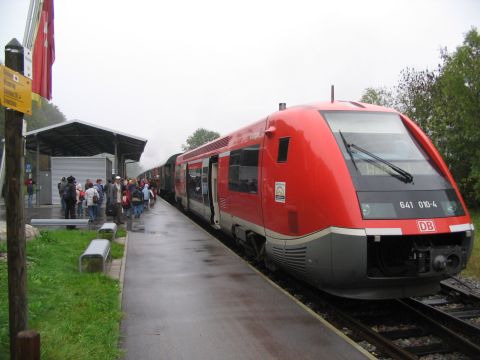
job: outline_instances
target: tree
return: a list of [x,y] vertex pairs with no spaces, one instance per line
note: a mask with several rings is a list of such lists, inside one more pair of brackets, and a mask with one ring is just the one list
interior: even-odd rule
[[[42,98],[40,103],[32,102],[32,116],[26,115],[24,117],[27,122],[27,130],[30,131],[58,123],[66,121],[65,115],[61,112],[57,106],[53,104]],[[4,108],[0,106],[0,137],[3,138],[4,136],[5,119],[4,116]]]
[[360,101],[384,105],[389,103],[389,97],[384,94],[393,94],[395,108],[416,121],[423,130],[427,133],[443,156],[458,184],[463,196],[469,205],[473,207],[478,207],[480,203],[480,127],[478,123],[480,116],[480,36],[476,28],[472,28],[465,36],[463,44],[450,54],[445,49],[441,50],[441,62],[434,71],[424,70],[417,70],[408,68],[402,71],[400,80],[397,86],[392,90],[367,88]]
[[[65,115],[61,112],[57,106],[40,97],[40,103],[32,102],[32,116],[26,115],[24,117],[27,124],[27,130],[30,131],[51,125],[66,121]],[[26,163],[31,164],[33,173],[37,174],[36,155],[34,152],[26,152],[25,159]],[[3,138],[5,133],[5,113],[4,108],[0,106],[0,138]]]
[[183,152],[194,149],[198,147],[219,137],[220,137],[220,134],[216,132],[204,129],[205,128],[198,128],[192,135],[187,138],[186,143],[182,145]]
[[445,143],[444,155],[453,173],[466,200],[471,206],[478,207],[480,200],[480,128],[478,122],[480,118],[480,35],[474,27],[466,34],[463,44],[457,48],[455,52],[449,55],[445,50],[442,54],[443,65],[440,70],[434,101],[433,117],[443,124]]
[[396,101],[395,96],[393,91],[383,87],[379,88],[367,88],[364,92],[360,100],[360,102],[378,105],[387,107],[396,108]]

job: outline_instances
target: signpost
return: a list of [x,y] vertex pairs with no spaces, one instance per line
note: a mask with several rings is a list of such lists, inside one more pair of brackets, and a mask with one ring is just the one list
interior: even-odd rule
[[[23,72],[23,46],[14,38],[5,48],[5,67],[1,68],[3,90],[1,94],[2,105],[8,107],[5,111],[5,144],[6,188],[5,195],[7,234],[7,255],[8,277],[9,311],[10,355],[11,360],[17,359],[17,335],[22,331],[27,330],[28,319],[26,287],[26,245],[25,232],[23,176],[24,164],[24,143],[22,134],[24,113],[15,110],[31,111],[31,93],[25,79],[19,72]],[[28,101],[28,93],[30,93],[30,100]]]
[[32,84],[30,79],[15,71],[5,66],[0,65],[0,105],[24,113],[31,115],[32,113],[32,96],[31,94]]

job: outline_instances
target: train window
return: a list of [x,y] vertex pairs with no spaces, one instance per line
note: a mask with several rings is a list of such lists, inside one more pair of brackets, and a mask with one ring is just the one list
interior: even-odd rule
[[207,167],[203,167],[202,174],[202,181],[201,179],[202,189],[203,201],[206,206],[208,203],[208,172],[209,168]]
[[202,194],[201,181],[201,168],[197,168],[191,169],[189,168],[188,172],[187,187],[188,195],[190,199],[193,199],[198,201],[203,202]]
[[288,153],[289,142],[290,138],[288,137],[284,138],[279,139],[279,147],[277,159],[277,162],[285,162],[287,161]]
[[175,169],[175,182],[178,183],[180,182],[180,166],[177,166]]
[[229,190],[234,191],[250,193],[254,194],[258,193],[258,170],[259,148],[259,144],[236,150],[230,152],[229,169]]

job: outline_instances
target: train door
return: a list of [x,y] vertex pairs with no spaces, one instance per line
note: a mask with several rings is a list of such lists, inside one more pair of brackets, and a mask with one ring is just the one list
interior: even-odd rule
[[180,174],[180,193],[179,191],[180,197],[180,205],[188,209],[187,185],[187,165],[188,164],[184,163],[182,165],[181,163]]
[[210,192],[210,201],[211,217],[210,219],[212,226],[219,229],[220,227],[220,214],[218,202],[218,156],[210,157],[210,180],[209,184]]
[[204,212],[204,218],[208,221],[210,221],[211,217],[211,212],[212,212],[210,204],[210,194],[208,181],[209,177],[209,159],[207,158],[202,161],[201,185],[202,197],[204,209],[203,214]]

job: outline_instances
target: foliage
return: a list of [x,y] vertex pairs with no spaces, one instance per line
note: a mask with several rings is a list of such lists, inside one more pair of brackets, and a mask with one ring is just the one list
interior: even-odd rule
[[192,135],[187,138],[186,143],[182,145],[183,152],[194,149],[198,147],[219,137],[221,137],[219,133],[202,128],[198,128]]
[[[27,123],[27,131],[31,131],[37,129],[51,125],[65,121],[66,121],[65,115],[61,112],[57,106],[53,104],[42,98],[40,103],[33,101],[32,104],[32,116],[26,115],[24,117]],[[3,138],[5,133],[4,131],[5,123],[5,112],[3,107],[0,107],[0,137]]]
[[393,107],[416,121],[419,125],[429,136],[442,154],[458,184],[465,199],[470,206],[478,208],[480,201],[480,143],[480,128],[477,123],[480,118],[480,36],[476,28],[472,28],[465,36],[463,44],[450,54],[444,48],[441,52],[441,62],[435,70],[417,70],[408,68],[402,71],[398,85],[390,90],[383,88],[367,88],[360,101]]
[[[118,348],[119,326],[121,315],[119,300],[119,283],[103,274],[94,274],[78,273],[78,257],[86,248],[90,240],[96,237],[96,233],[92,231],[74,231],[60,230],[42,232],[40,237],[27,243],[27,272],[29,320],[29,328],[39,330],[41,337],[41,359],[117,359],[121,353]],[[8,315],[6,261],[0,261],[0,358],[8,358],[9,349],[8,330]],[[0,243],[0,253],[6,250],[6,243]]]
[[[475,278],[480,280],[480,244],[478,241],[474,241],[474,245],[471,256],[468,263],[467,268],[462,273],[462,275]],[[480,212],[476,211],[471,213],[472,219],[476,230],[480,228]]]
[[365,89],[364,93],[359,101],[366,103],[373,104],[386,107],[390,107],[392,108],[396,107],[396,100],[393,91],[383,87],[381,88],[369,88]]

